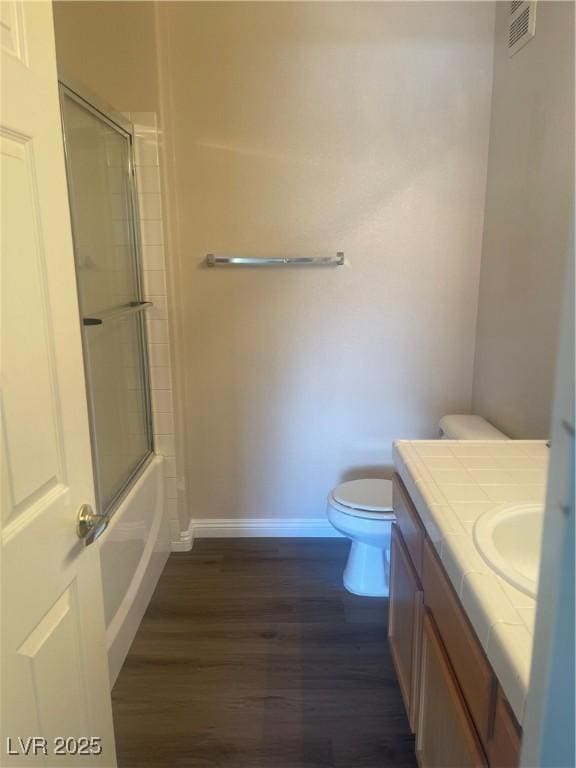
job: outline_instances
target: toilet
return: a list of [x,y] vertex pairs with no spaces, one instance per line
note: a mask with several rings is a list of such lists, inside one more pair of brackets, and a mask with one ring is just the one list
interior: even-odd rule
[[343,577],[344,586],[351,593],[367,596],[387,596],[389,591],[389,558],[391,527],[395,519],[392,504],[392,481],[384,479],[360,479],[342,483],[332,490],[328,498],[327,515],[334,528],[352,540],[350,551]]
[[[341,483],[329,493],[327,504],[327,516],[334,528],[351,540],[351,546],[343,577],[344,588],[356,595],[386,597],[389,593],[389,566],[391,527],[395,519],[392,500],[392,481],[385,479],[359,479]],[[466,440],[508,440],[509,438],[481,417],[473,415],[446,415],[439,421],[439,437],[443,439]]]

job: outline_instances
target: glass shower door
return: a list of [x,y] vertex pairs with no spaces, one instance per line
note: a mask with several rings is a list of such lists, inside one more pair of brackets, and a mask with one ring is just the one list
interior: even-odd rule
[[124,127],[62,85],[61,97],[70,203],[71,207],[79,300],[82,319],[85,363],[90,410],[93,455],[99,511],[107,513],[112,510],[152,451],[152,435],[144,313],[149,304],[142,300],[138,242],[133,189],[131,134]]

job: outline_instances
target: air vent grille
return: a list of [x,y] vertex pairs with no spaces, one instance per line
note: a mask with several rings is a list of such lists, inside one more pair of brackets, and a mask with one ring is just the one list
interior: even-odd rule
[[509,26],[508,47],[509,55],[512,56],[516,53],[534,37],[535,32],[536,0],[511,0],[510,5],[510,15]]
[[509,47],[513,47],[528,30],[529,24],[529,7],[526,7],[520,15],[510,24],[509,35]]

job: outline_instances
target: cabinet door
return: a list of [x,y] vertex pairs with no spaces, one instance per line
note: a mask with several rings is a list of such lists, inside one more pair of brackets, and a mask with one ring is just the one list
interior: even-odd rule
[[423,574],[424,604],[433,617],[454,672],[481,740],[485,748],[488,741],[495,689],[493,672],[477,637],[468,620],[458,596],[454,590],[431,542],[426,540],[423,552]]
[[492,737],[488,746],[488,751],[492,768],[517,768],[520,763],[521,741],[521,731],[515,717],[510,708],[501,690],[498,688]]
[[421,768],[481,768],[488,765],[470,716],[431,615],[425,610],[423,621],[419,708],[417,732],[417,754]]
[[388,632],[390,648],[412,732],[415,732],[418,697],[421,623],[423,596],[420,584],[397,525],[392,526],[389,616]]

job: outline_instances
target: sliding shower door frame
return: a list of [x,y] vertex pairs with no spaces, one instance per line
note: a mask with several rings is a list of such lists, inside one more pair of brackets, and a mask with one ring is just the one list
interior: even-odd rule
[[[79,252],[77,232],[75,234],[75,220],[73,182],[70,166],[70,154],[67,145],[64,115],[64,98],[70,98],[128,140],[128,165],[127,169],[130,216],[130,228],[134,250],[134,269],[138,302],[144,305],[142,263],[142,251],[139,224],[140,220],[136,190],[134,132],[133,125],[125,116],[119,113],[85,88],[68,77],[64,78],[59,74],[60,108],[72,233],[74,256],[77,261]],[[147,332],[144,307],[139,313],[138,331],[141,343],[145,420],[148,451],[137,464],[125,482],[104,507],[101,491],[101,471],[98,459],[98,448],[95,423],[96,415],[92,375],[90,368],[87,335],[78,274],[78,263],[76,263],[76,281],[86,387],[89,415],[92,461],[95,479],[95,494],[98,513],[111,517],[136,480],[152,460],[155,451],[151,402],[150,371]],[[135,309],[126,307],[126,315]]]

